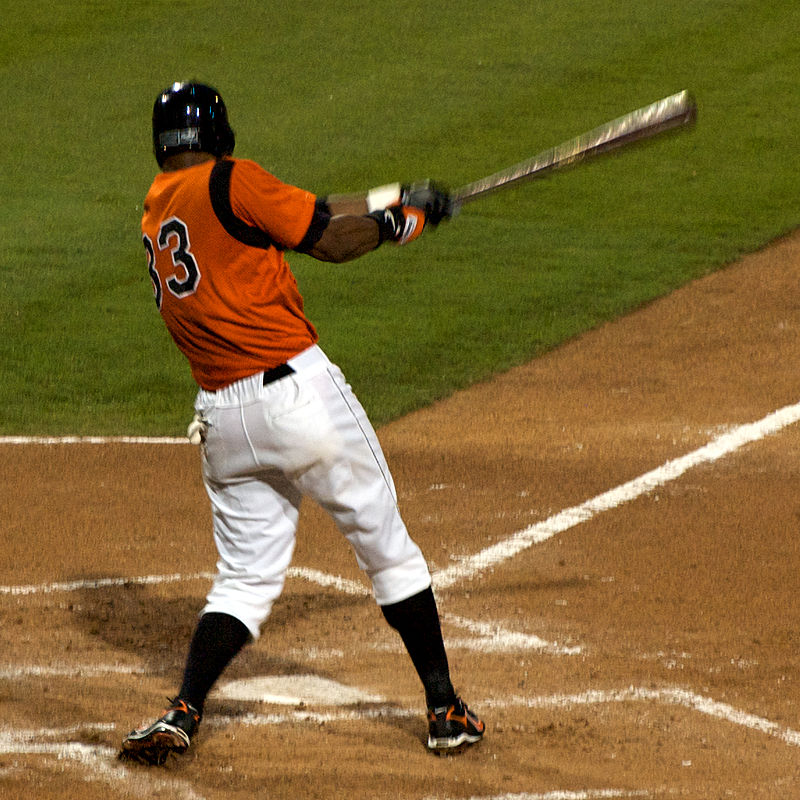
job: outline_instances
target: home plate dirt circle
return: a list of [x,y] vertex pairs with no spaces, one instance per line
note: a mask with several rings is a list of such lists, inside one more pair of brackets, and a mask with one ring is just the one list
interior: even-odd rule
[[283,676],[263,676],[233,681],[222,685],[215,693],[220,697],[230,700],[249,701],[285,705],[309,705],[344,706],[362,703],[384,703],[386,698],[332,680],[313,675],[285,675]]

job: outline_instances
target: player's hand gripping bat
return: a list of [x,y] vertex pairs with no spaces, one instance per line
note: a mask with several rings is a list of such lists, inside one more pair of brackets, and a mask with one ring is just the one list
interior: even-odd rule
[[692,124],[697,116],[696,102],[690,93],[684,90],[613,120],[511,167],[455,189],[450,196],[454,213],[465,203],[487,194],[521,181],[542,176],[554,170],[573,165],[586,159],[656,135]]

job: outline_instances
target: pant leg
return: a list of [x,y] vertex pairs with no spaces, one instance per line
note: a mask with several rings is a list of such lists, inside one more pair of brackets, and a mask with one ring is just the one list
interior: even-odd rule
[[259,450],[264,451],[264,444],[253,440],[260,432],[251,419],[263,417],[264,394],[260,376],[254,376],[216,393],[200,392],[196,406],[210,422],[203,450],[203,480],[211,503],[214,539],[218,554],[217,575],[207,597],[203,613],[213,612],[230,615],[238,619],[247,627],[254,639],[259,637],[260,628],[283,589],[286,571],[291,563],[302,494],[274,464],[259,457]]
[[[399,511],[394,483],[378,438],[364,410],[339,369],[327,359],[318,347],[315,353],[301,356],[297,375],[315,399],[318,430],[323,431],[328,445],[323,457],[296,471],[293,480],[298,487],[322,506],[332,517],[353,548],[359,565],[371,580],[376,601],[380,605],[399,602],[429,587],[431,579],[427,564],[420,549],[410,536]],[[304,370],[307,358],[311,368]]]
[[209,481],[206,486],[211,501],[215,543],[218,550],[217,573],[202,613],[215,612],[234,616],[246,625],[254,639],[258,638],[261,626],[270,614],[273,605],[283,591],[286,572],[292,560],[301,495],[288,484],[278,489],[281,482],[272,475],[268,481],[263,478],[220,484]]

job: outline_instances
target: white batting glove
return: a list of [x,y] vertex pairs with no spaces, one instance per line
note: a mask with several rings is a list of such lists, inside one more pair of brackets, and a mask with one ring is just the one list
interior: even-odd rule
[[194,445],[199,445],[205,442],[206,435],[208,426],[207,422],[199,413],[195,412],[194,416],[187,429],[187,437],[190,443]]
[[401,201],[402,185],[398,182],[370,189],[367,193],[366,200],[368,211],[370,213],[388,208],[390,206],[397,205]]

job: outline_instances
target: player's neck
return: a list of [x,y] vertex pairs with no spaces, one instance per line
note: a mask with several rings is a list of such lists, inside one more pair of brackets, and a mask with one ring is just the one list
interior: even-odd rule
[[168,157],[164,162],[162,166],[162,171],[167,172],[183,169],[210,161],[216,160],[216,157],[212,154],[204,152],[192,151],[184,151]]

